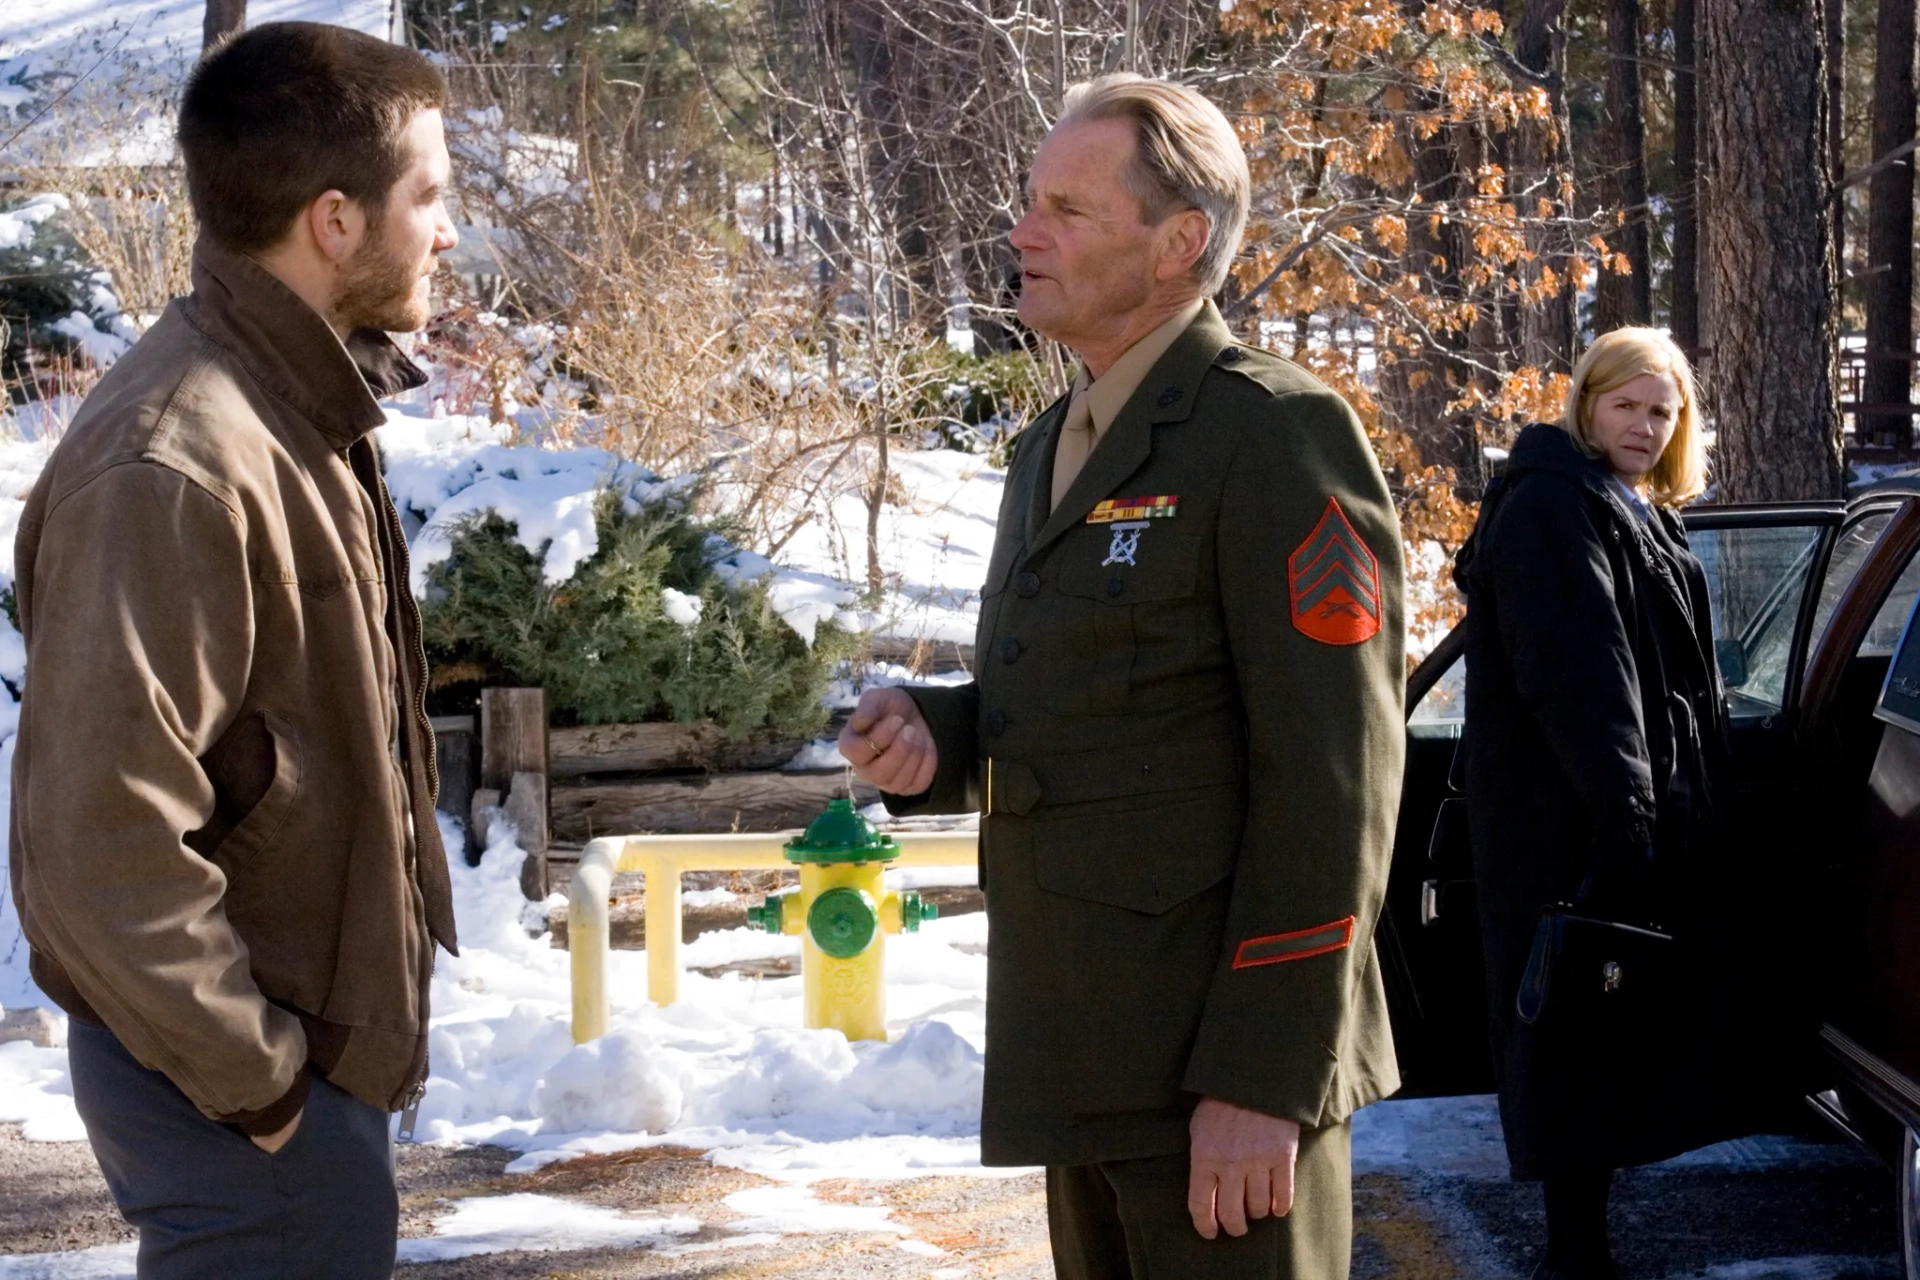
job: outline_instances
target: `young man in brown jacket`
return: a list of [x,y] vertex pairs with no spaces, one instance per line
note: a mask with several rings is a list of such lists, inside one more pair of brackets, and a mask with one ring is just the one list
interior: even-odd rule
[[427,1075],[427,1003],[434,945],[455,946],[447,864],[433,813],[437,779],[423,699],[425,668],[402,531],[369,432],[385,419],[377,399],[425,380],[381,331],[418,329],[428,318],[429,276],[456,240],[441,199],[449,168],[440,115],[445,85],[421,55],[339,27],[281,22],[241,35],[198,66],[183,97],[177,132],[200,229],[191,296],[177,301],[89,397],[29,498],[17,538],[17,599],[30,662],[14,769],[11,880],[39,985],[68,1012],[75,1099],[119,1209],[140,1231],[141,1277],[388,1276],[398,1227],[388,1114],[417,1100]]

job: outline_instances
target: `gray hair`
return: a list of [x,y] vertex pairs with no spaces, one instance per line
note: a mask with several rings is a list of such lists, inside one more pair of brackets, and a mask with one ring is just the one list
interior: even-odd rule
[[1136,153],[1123,174],[1123,183],[1139,203],[1143,220],[1152,225],[1185,208],[1199,210],[1210,222],[1207,242],[1192,271],[1205,294],[1216,293],[1225,283],[1245,229],[1250,205],[1250,177],[1246,157],[1233,128],[1219,108],[1196,91],[1176,83],[1117,72],[1074,86],[1066,93],[1064,111],[1054,127],[1110,120],[1126,120],[1135,127]]

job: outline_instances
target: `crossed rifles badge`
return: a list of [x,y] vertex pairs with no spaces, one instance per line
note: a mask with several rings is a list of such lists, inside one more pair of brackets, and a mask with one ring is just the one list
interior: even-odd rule
[[1107,524],[1112,526],[1112,537],[1107,556],[1102,562],[1102,567],[1117,565],[1135,566],[1141,536],[1154,519],[1171,518],[1177,515],[1178,495],[1154,495],[1137,498],[1103,500],[1095,506],[1086,519],[1087,524]]
[[1377,559],[1348,520],[1337,499],[1330,497],[1320,520],[1304,542],[1289,556],[1287,568],[1292,620],[1295,628],[1314,640],[1333,645],[1358,644],[1379,633],[1381,608]]

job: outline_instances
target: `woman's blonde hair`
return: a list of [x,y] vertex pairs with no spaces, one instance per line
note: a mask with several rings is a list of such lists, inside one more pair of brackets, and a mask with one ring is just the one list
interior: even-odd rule
[[1560,425],[1586,453],[1597,458],[1602,453],[1589,438],[1592,408],[1598,398],[1646,374],[1672,376],[1679,390],[1681,402],[1672,438],[1647,476],[1648,498],[1662,506],[1682,507],[1705,490],[1708,476],[1706,449],[1700,422],[1696,384],[1684,353],[1665,333],[1652,328],[1632,326],[1617,329],[1598,337],[1582,356],[1574,370]]

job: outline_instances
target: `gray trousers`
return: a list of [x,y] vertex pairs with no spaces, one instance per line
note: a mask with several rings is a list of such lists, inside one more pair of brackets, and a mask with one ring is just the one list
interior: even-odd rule
[[387,1280],[395,1262],[398,1210],[388,1115],[316,1077],[298,1129],[282,1150],[269,1156],[236,1129],[207,1119],[165,1075],[141,1066],[110,1031],[73,1018],[68,1035],[74,1099],[106,1181],[122,1215],[140,1231],[137,1268],[140,1280],[222,1277],[237,1280]]

